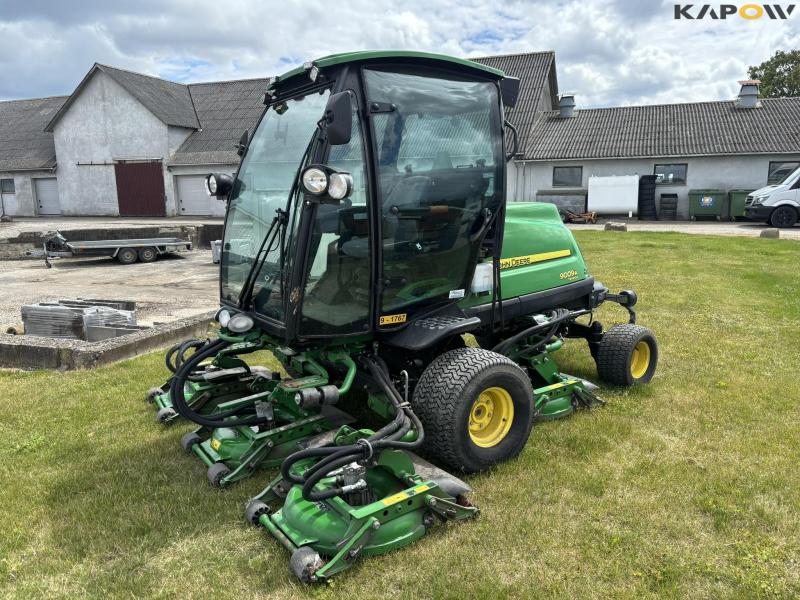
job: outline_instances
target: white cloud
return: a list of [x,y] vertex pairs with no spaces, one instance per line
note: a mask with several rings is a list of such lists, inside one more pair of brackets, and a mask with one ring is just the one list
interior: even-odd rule
[[356,0],[334,3],[323,0],[267,2],[198,0],[144,0],[119,6],[99,0],[86,0],[78,4],[49,0],[29,0],[23,3],[0,1],[0,99],[69,93],[95,61],[184,81],[201,81],[273,75],[306,60],[333,52],[377,48],[416,49],[468,56],[555,49],[561,90],[576,92],[580,106],[711,100],[732,97],[748,65],[760,63],[778,49],[797,47],[800,42],[800,9],[787,21],[729,19],[725,21],[674,21],[672,1],[624,0],[546,0],[540,3],[514,0],[493,4],[478,0],[408,0],[400,5],[394,0]]

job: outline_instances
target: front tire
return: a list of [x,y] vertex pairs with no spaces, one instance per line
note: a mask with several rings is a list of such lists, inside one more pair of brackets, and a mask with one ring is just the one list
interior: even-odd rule
[[415,389],[412,404],[415,412],[421,420],[425,434],[423,446],[429,455],[455,469],[470,473],[484,470],[496,464],[516,457],[527,443],[533,423],[534,410],[531,382],[523,370],[509,358],[485,349],[466,347],[449,351],[436,358],[424,371]]
[[637,325],[628,324],[614,326],[604,333],[598,346],[595,358],[599,377],[607,382],[622,386],[630,386],[649,382],[654,375],[658,359],[658,346],[655,336],[651,330]]
[[798,213],[796,209],[791,206],[784,205],[778,207],[770,213],[769,222],[770,225],[777,228],[791,228],[798,222]]

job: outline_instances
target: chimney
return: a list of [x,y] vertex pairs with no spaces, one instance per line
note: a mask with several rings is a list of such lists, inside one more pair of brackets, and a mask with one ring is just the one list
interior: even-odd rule
[[559,98],[559,113],[560,118],[570,118],[574,116],[575,99],[575,95],[571,93],[564,93]]
[[759,100],[759,84],[762,83],[758,80],[744,80],[738,82],[741,86],[739,94],[736,100],[736,107],[742,109],[749,109],[760,108],[761,104]]

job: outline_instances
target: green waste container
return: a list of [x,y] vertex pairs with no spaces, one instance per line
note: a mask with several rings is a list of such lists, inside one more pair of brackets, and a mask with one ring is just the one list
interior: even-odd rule
[[689,210],[691,219],[695,219],[698,217],[713,217],[719,220],[723,214],[726,194],[724,190],[714,189],[702,189],[698,190],[689,190]]
[[729,211],[728,215],[731,220],[737,220],[745,217],[745,204],[747,196],[751,194],[754,190],[736,189],[729,191]]

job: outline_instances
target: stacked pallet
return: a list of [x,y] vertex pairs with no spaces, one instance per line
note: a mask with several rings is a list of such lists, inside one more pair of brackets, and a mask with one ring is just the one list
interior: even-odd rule
[[136,325],[135,306],[134,302],[80,299],[67,299],[52,303],[40,303],[22,306],[21,312],[25,335],[33,336],[97,341],[143,329],[144,328]]

